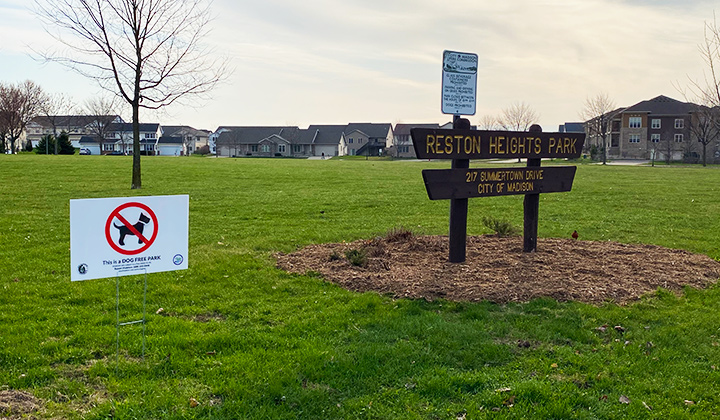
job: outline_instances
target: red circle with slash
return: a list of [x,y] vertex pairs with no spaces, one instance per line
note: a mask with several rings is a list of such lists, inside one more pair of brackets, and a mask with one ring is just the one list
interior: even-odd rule
[[[116,251],[124,255],[135,255],[145,251],[154,243],[158,233],[158,221],[154,212],[147,206],[138,202],[129,202],[121,205],[112,211],[106,222],[105,230],[105,234],[108,244]],[[143,244],[140,248],[133,250],[125,250],[115,243],[111,236],[110,229],[116,217],[122,223],[123,227],[128,229],[131,234],[136,236]],[[132,207],[138,208],[146,212],[153,222],[153,231],[152,236],[148,239],[132,224],[124,217],[119,213],[123,210]]]

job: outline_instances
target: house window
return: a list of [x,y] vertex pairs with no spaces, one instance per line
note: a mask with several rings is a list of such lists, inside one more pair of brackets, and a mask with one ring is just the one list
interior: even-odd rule
[[103,145],[103,151],[113,151],[114,149],[114,144],[112,143],[106,143],[104,144]]
[[257,152],[258,150],[258,145],[256,144],[252,144],[254,145],[250,145],[250,148],[251,152]]
[[651,134],[651,142],[654,143],[659,143],[660,141],[660,134]]
[[286,151],[286,146],[283,144],[279,144],[278,147],[278,152],[281,153],[285,153]]
[[301,153],[302,151],[302,145],[293,145],[293,152],[296,153]]
[[155,139],[156,137],[156,133],[145,133],[145,139]]
[[270,146],[266,144],[263,144],[261,147],[262,152],[267,153],[271,152],[270,151]]
[[355,155],[356,153],[356,149],[350,149],[350,155]]
[[684,127],[684,119],[675,119],[674,128],[677,129],[683,129]]
[[349,138],[348,141],[349,144],[352,144],[353,142],[353,138]]
[[640,141],[640,135],[636,135],[630,135],[629,139],[629,143],[639,143]]
[[629,128],[641,128],[642,121],[641,117],[629,117]]
[[651,124],[651,128],[654,129],[660,129],[661,127],[661,120],[659,119],[652,119]]
[[674,141],[677,143],[682,143],[684,140],[684,135],[682,134],[675,134],[674,137]]

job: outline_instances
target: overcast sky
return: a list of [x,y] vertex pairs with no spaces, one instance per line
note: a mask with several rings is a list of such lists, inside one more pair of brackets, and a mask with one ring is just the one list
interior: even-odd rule
[[[342,124],[350,122],[449,122],[451,116],[440,113],[442,50],[478,53],[477,113],[469,119],[476,124],[482,115],[495,115],[514,102],[526,102],[539,113],[544,131],[555,131],[560,123],[577,120],[586,98],[605,91],[619,106],[627,106],[662,94],[684,100],[676,85],[687,86],[689,77],[702,78],[703,64],[697,48],[703,39],[703,23],[713,20],[715,2],[703,0],[459,0],[452,2],[430,0],[214,0],[212,29],[206,43],[228,58],[234,73],[198,106],[173,105],[160,115],[141,114],[142,121],[189,125],[214,131],[219,125],[277,125]],[[28,7],[30,0],[0,0],[0,81],[15,83],[30,78],[49,92],[70,94],[78,105],[90,97],[104,94],[90,81],[56,64],[44,64],[33,58],[31,50],[51,47],[53,42]]]

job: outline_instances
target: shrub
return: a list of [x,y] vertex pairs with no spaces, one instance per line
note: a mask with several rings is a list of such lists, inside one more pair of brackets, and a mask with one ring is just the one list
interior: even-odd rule
[[196,154],[202,155],[206,155],[210,153],[210,150],[208,145],[204,145],[196,149],[193,153]]
[[385,238],[388,242],[405,242],[409,240],[413,237],[413,232],[403,227],[394,227],[386,233]]
[[601,152],[599,148],[595,145],[592,145],[590,148],[590,154],[591,160],[598,160],[598,159],[600,156]]
[[67,133],[63,131],[60,134],[57,139],[58,147],[58,154],[68,155],[72,155],[76,153],[76,151],[71,142]]
[[336,261],[340,260],[341,257],[340,256],[337,252],[338,251],[333,251],[330,256],[329,259],[329,261]]
[[498,237],[503,237],[514,236],[519,235],[520,229],[507,221],[497,219],[493,217],[483,217],[483,225],[493,231]]
[[57,140],[57,150],[58,154],[62,154],[71,155],[76,153],[75,149],[72,145],[66,132],[63,132],[56,138],[51,134],[43,136],[34,151],[38,154],[45,154],[47,149],[48,154],[55,154],[55,144]]
[[349,262],[354,266],[365,267],[367,264],[367,256],[365,250],[361,249],[353,249],[345,252],[345,255]]
[[55,145],[55,137],[49,134],[42,137],[38,144],[35,148],[35,153],[40,154],[46,154],[46,149],[49,154],[54,153]]

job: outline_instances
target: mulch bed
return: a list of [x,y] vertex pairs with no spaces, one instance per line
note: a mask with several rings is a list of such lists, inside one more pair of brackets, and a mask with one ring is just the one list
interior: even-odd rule
[[[621,304],[636,300],[660,287],[679,294],[684,286],[703,288],[716,282],[720,276],[720,263],[707,256],[658,246],[609,242],[581,241],[570,239],[539,239],[536,253],[522,253],[522,237],[499,238],[494,236],[468,236],[466,263],[448,263],[448,238],[443,236],[418,236],[407,234],[345,243],[311,245],[290,254],[276,254],[279,268],[295,273],[318,272],[326,279],[347,289],[360,292],[372,291],[400,298],[461,301],[524,302],[541,297],[549,297],[561,301],[577,301],[596,304],[610,301]],[[354,266],[344,255],[349,250],[362,250],[367,256],[366,266]]]
[[41,401],[31,394],[25,391],[9,390],[0,391],[0,418],[13,420],[18,419],[36,418],[30,415],[40,408]]

